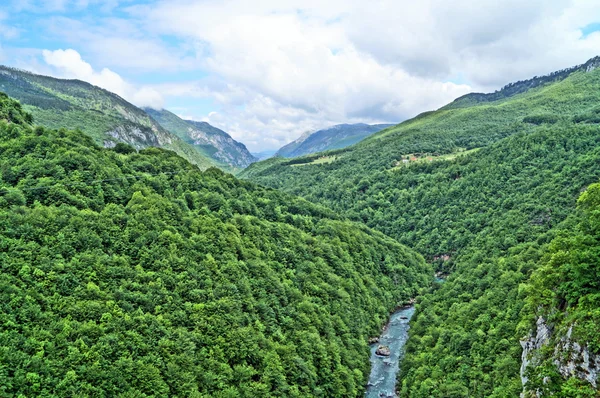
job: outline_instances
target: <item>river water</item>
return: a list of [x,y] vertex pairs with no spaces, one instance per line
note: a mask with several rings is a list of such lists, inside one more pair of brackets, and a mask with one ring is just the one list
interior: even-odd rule
[[[404,346],[408,338],[409,321],[415,311],[414,306],[396,311],[392,314],[388,323],[383,333],[379,339],[379,343],[376,343],[371,346],[371,371],[366,393],[366,398],[396,397],[395,391],[397,374],[399,370],[399,365],[403,355],[404,350]],[[377,345],[384,345],[390,348],[391,355],[387,357],[376,355]]]

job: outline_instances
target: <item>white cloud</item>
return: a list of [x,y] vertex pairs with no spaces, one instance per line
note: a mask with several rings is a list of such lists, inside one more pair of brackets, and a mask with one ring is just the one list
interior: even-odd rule
[[122,79],[120,75],[107,68],[103,68],[100,72],[95,71],[91,65],[82,59],[80,54],[76,51],[72,49],[60,50],[53,51],[47,50],[43,50],[42,54],[46,64],[54,68],[59,77],[68,78],[73,78],[82,80],[115,93],[129,101],[139,106],[147,106],[159,109],[163,107],[163,98],[156,90],[150,87],[136,87]]
[[[184,98],[210,98],[218,105],[214,112],[207,115],[187,109],[185,114],[203,118],[230,133],[253,150],[275,147],[292,140],[305,131],[343,122],[395,122],[438,107],[471,90],[486,91],[497,89],[509,82],[547,73],[583,62],[600,52],[600,32],[583,36],[581,29],[588,24],[600,21],[599,0],[505,0],[491,1],[469,0],[372,0],[262,0],[254,3],[244,0],[157,0],[121,9],[128,18],[109,16],[78,19],[56,16],[44,20],[47,31],[75,48],[85,48],[86,60],[118,71],[151,72],[153,80],[164,75],[164,83],[137,89],[108,68],[96,71],[78,55],[60,53],[48,58],[61,73],[81,78],[115,91],[133,102],[160,102],[160,98],[179,98],[176,102],[181,107]],[[93,3],[102,4],[102,0],[28,0],[32,4],[44,4],[47,9],[81,8]],[[194,80],[191,71],[196,71],[204,77]],[[111,0],[111,7],[117,6],[117,0]],[[185,73],[186,81],[176,73]]]
[[[493,90],[508,82],[546,73],[583,62],[600,51],[600,34],[582,38],[580,28],[591,22],[600,21],[600,8],[595,0],[534,0],[527,2],[516,0],[485,2],[470,0],[429,0],[419,1],[377,0],[368,2],[357,0],[266,0],[259,2],[240,0],[213,1],[161,0],[154,4],[130,8],[130,12],[151,34],[168,34],[197,43],[200,50],[198,65],[223,81],[221,85],[207,86],[190,84],[187,88],[188,95],[211,96],[222,104],[222,109],[206,118],[253,148],[289,141],[306,130],[346,121],[399,121],[426,110],[434,109],[471,90]],[[465,84],[451,83],[457,79]],[[171,92],[178,91],[171,85]]]
[[44,19],[43,23],[50,34],[58,40],[66,42],[70,47],[85,49],[86,56],[90,62],[101,63],[106,66],[130,71],[143,72],[151,71],[170,72],[198,68],[198,60],[193,54],[196,48],[194,43],[187,45],[185,41],[167,45],[159,37],[141,29],[134,19],[100,18],[101,24],[96,20],[82,20],[62,15],[58,15]]

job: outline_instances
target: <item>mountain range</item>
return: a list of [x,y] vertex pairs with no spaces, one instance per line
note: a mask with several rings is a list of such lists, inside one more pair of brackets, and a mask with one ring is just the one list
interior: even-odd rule
[[93,138],[96,143],[102,146],[111,147],[120,141],[138,149],[155,146],[173,150],[201,168],[218,167],[231,171],[245,167],[255,159],[249,154],[244,145],[237,142],[224,132],[207,124],[197,125],[192,122],[182,120],[166,110],[150,112],[159,120],[157,121],[146,112],[113,93],[79,80],[66,80],[39,75],[8,67],[0,66],[0,90],[19,100],[33,116],[36,123],[53,128],[79,129]]
[[275,155],[287,158],[297,157],[313,153],[342,148],[352,145],[375,133],[395,125],[391,124],[381,124],[371,125],[360,123],[358,124],[341,124],[313,132],[307,132],[297,139],[279,149]]

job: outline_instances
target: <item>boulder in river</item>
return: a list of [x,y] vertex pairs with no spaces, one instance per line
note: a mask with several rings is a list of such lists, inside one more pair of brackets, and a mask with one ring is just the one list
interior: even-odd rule
[[371,337],[373,338],[369,338],[368,343],[369,344],[374,344],[379,342],[379,338],[377,337]]
[[376,351],[376,354],[382,356],[390,356],[390,348],[387,346],[383,345],[379,345]]

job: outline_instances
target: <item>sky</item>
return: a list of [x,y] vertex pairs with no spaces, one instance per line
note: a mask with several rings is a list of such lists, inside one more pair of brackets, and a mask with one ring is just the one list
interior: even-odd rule
[[600,0],[362,0],[254,0],[0,0],[0,63],[56,77],[81,79],[115,92],[136,105],[167,109],[187,119],[204,120],[224,130],[253,151],[276,149],[304,133],[340,123],[395,123],[439,107],[470,91],[486,92],[497,90],[507,83],[577,65],[600,53]]

